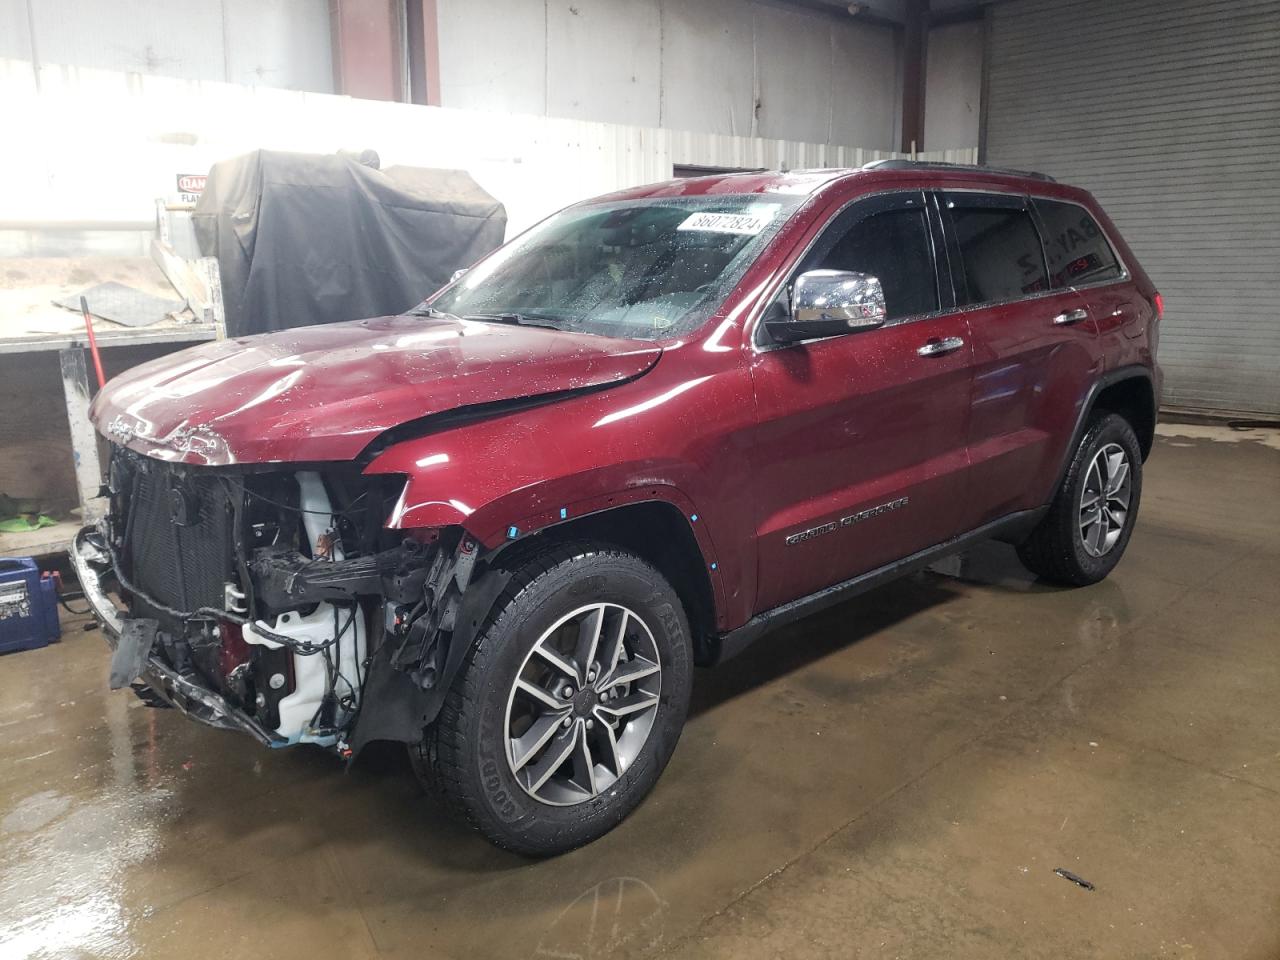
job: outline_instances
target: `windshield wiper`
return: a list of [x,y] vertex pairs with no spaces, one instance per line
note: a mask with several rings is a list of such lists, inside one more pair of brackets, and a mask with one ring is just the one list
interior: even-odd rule
[[455,315],[438,309],[428,305],[420,304],[405,312],[405,316],[411,316],[444,319],[458,319]]
[[513,312],[501,312],[488,314],[467,314],[462,318],[470,321],[489,322],[538,327],[549,329],[560,329],[557,323],[548,318],[535,315]]

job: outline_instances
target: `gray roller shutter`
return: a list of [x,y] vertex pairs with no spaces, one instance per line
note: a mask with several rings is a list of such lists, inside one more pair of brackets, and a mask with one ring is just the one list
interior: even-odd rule
[[1165,298],[1166,311],[1159,356],[1166,375],[1164,403],[1180,407],[1280,414],[1280,0],[1172,0],[1012,0],[989,7],[985,161],[994,165],[1035,168],[1092,191],[1108,211]]

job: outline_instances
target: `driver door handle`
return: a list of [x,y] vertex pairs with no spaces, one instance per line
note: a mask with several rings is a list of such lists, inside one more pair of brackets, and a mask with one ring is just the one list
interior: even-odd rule
[[923,357],[933,357],[945,355],[955,351],[964,346],[963,338],[956,336],[930,340],[918,348],[916,353]]
[[1075,309],[1073,310],[1064,312],[1055,316],[1052,321],[1054,325],[1060,326],[1073,324],[1085,320],[1089,313],[1084,309]]

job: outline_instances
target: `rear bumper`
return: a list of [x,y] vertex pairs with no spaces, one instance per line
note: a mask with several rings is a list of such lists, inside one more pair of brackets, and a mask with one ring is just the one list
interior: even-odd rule
[[[263,744],[272,747],[287,746],[288,742],[262,727],[252,718],[226,700],[222,695],[178,674],[153,653],[148,659],[141,676],[142,681],[163,700],[193,719],[212,727],[247,733]],[[105,550],[93,540],[100,535],[95,527],[89,526],[79,532],[70,551],[70,559],[86,599],[112,648],[116,646],[128,614],[119,608],[103,588],[102,580],[111,570],[111,562]]]

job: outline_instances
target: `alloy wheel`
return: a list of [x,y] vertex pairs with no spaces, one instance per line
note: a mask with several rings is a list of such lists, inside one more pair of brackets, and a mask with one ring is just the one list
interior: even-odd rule
[[583,606],[565,615],[543,633],[526,657],[509,692],[505,724],[508,762],[513,775],[527,793],[542,802],[563,807],[587,801],[608,790],[636,759],[652,731],[661,689],[661,660],[650,628],[636,612],[618,604],[602,602]]
[[1131,495],[1131,471],[1128,455],[1119,444],[1109,443],[1102,447],[1092,459],[1086,473],[1079,508],[1079,528],[1084,549],[1091,557],[1100,557],[1112,550],[1120,538],[1128,517]]

